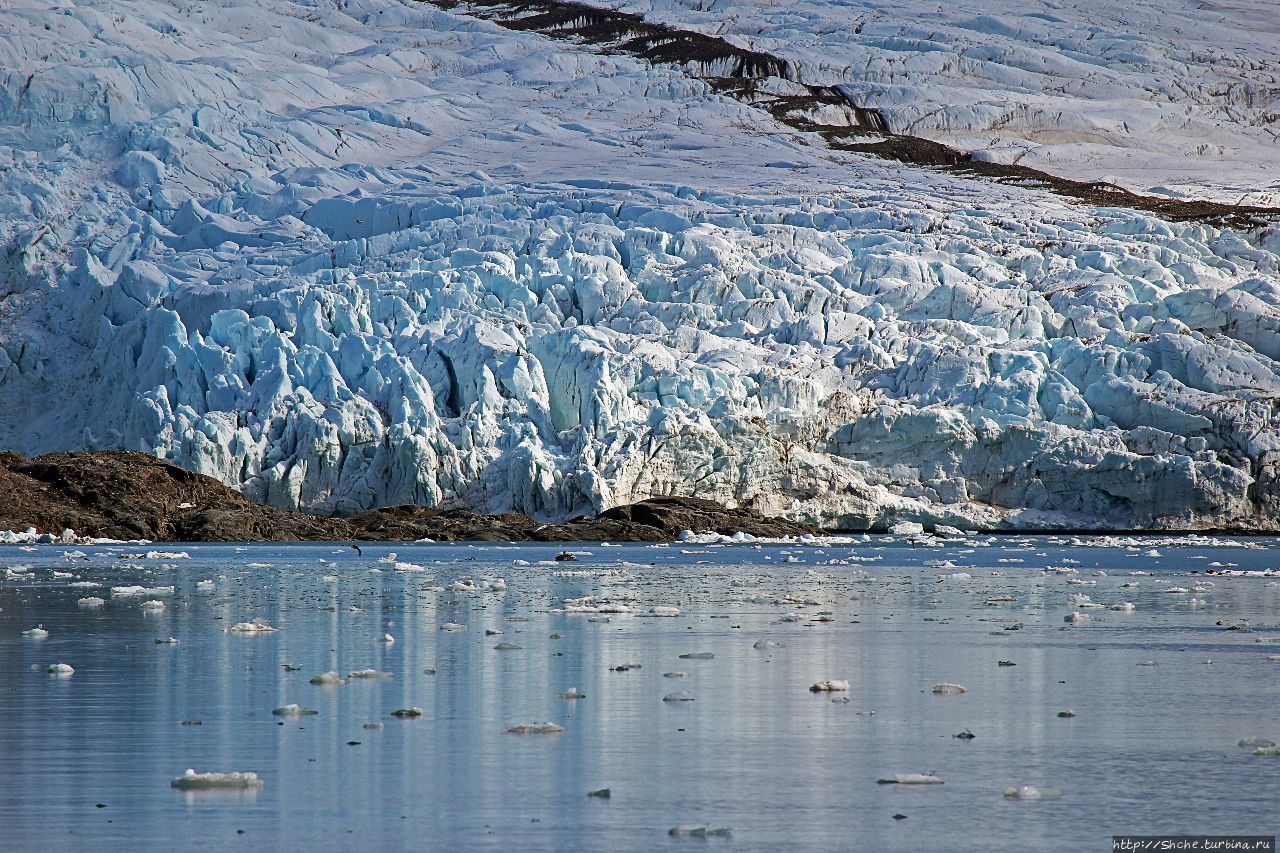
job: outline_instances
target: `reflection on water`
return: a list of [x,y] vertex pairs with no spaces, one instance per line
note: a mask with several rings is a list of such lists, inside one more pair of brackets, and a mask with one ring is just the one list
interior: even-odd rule
[[[1212,560],[1252,569],[1276,567],[1275,548],[1160,546],[1163,556],[1047,540],[1004,540],[926,548],[876,541],[825,547],[584,546],[578,563],[550,563],[560,546],[363,546],[193,546],[188,560],[118,560],[122,548],[0,548],[0,738],[0,846],[6,850],[214,848],[620,850],[683,849],[694,843],[745,849],[1104,850],[1111,834],[1269,832],[1275,830],[1274,762],[1235,746],[1242,737],[1280,738],[1280,644],[1273,644],[1280,587],[1262,578],[1204,578]],[[168,785],[188,767],[201,771],[254,771],[266,781],[260,790],[181,792]],[[1002,789],[1024,783],[1063,789],[1057,802],[1006,802]],[[395,677],[314,687],[312,676],[368,668],[391,671]],[[456,578],[505,577],[506,592],[439,592]],[[562,613],[564,600],[588,597],[629,608],[633,614]],[[681,823],[732,828],[732,839],[677,839],[666,832]],[[937,773],[943,786],[876,785],[893,773]],[[547,720],[565,727],[562,734],[508,735],[509,725]],[[176,587],[172,595],[112,596],[111,586]],[[275,633],[233,634],[229,627],[257,617],[281,629]],[[1135,602],[1133,614],[1067,603],[1074,594],[1105,604]],[[318,710],[316,717],[280,718],[271,711],[290,702]],[[847,678],[848,694],[810,693],[811,683]],[[399,572],[381,559],[390,551],[427,571]],[[57,678],[42,669],[55,661],[74,665],[74,676]],[[679,607],[676,617],[640,618],[654,605]],[[958,697],[931,693],[940,681],[969,688]],[[1093,621],[1070,627],[1062,618],[1078,609]],[[420,719],[395,719],[392,710],[423,708]],[[88,595],[108,599],[101,609],[77,606]],[[50,633],[43,640],[20,635],[39,623]],[[1045,566],[1074,568],[1079,574],[1042,574]],[[144,600],[164,600],[164,610],[143,610]],[[662,702],[678,690],[695,701]],[[586,698],[560,699],[573,686]]]

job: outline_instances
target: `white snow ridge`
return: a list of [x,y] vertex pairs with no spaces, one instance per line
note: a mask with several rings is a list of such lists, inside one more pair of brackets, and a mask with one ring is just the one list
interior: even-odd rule
[[[215,6],[148,0],[17,1],[0,31],[0,449],[139,449],[170,459],[280,507],[343,512],[399,503],[456,504],[557,518],[665,494],[691,494],[829,525],[909,522],[974,527],[1272,527],[1280,522],[1280,231],[1264,224],[1249,232],[1069,203],[1040,191],[898,165],[830,149],[676,69],[617,57],[407,1],[224,0]],[[1273,158],[1275,79],[1210,97],[1231,69],[1215,60],[1172,59],[1147,7],[1116,8],[1108,50],[1083,38],[1090,10],[1055,7],[1056,25],[945,13],[946,52],[929,54],[931,4],[901,3],[905,31],[848,36],[868,9],[813,0],[775,7],[749,3],[725,25],[731,38],[772,26],[759,46],[794,60],[807,80],[850,87],[917,131],[996,153],[1013,146],[1044,168],[1082,177],[1133,167],[1122,146],[1196,166],[1169,172],[1180,193],[1220,197],[1242,177],[1261,190],[1278,179]],[[1278,33],[1249,1],[1216,10],[1226,31],[1254,33],[1240,61],[1274,69]],[[1123,128],[1124,92],[1140,77],[1161,100]],[[633,4],[654,19],[698,27],[702,18],[675,1]],[[1232,117],[1197,155],[1193,141],[1226,101]],[[928,88],[935,62],[955,53],[962,61]],[[1190,0],[1159,0],[1171,15],[1189,14]],[[1050,76],[1063,90],[1027,94]],[[956,108],[924,117],[936,100]]]

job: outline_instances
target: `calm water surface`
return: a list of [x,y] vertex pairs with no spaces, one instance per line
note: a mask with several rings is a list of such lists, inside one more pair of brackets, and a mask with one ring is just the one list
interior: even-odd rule
[[[342,545],[154,546],[188,552],[188,559],[120,559],[146,546],[0,548],[0,850],[457,850],[1109,850],[1112,833],[1276,834],[1279,760],[1253,756],[1237,740],[1280,735],[1280,591],[1274,578],[1204,578],[1213,562],[1254,570],[1280,567],[1277,540],[1080,543],[1064,539],[977,539],[931,547],[883,538],[821,546],[767,545],[576,546],[577,563],[551,562],[560,545],[501,545]],[[258,792],[180,792],[169,783],[186,769],[257,772],[266,782]],[[314,674],[368,668],[391,671],[395,677],[321,688],[307,683]],[[1136,612],[1084,609],[1090,624],[1066,625],[1074,594],[1107,604],[1132,601]],[[589,595],[631,608],[629,614],[564,613],[564,601]],[[1023,783],[1060,788],[1058,802],[1010,802],[1001,791]],[[731,828],[730,839],[676,838],[667,830],[683,823]],[[902,772],[938,774],[942,786],[877,785],[876,779]],[[449,591],[454,580],[504,577],[506,591]],[[545,720],[564,726],[562,735],[514,735],[506,726]],[[850,681],[847,703],[807,689],[824,678]],[[112,596],[112,586],[175,587],[172,595]],[[283,720],[271,711],[290,702],[316,709],[316,716]],[[229,627],[258,617],[280,630],[243,636]],[[58,661],[75,666],[71,677],[50,677],[42,668]],[[962,683],[965,695],[934,695],[938,682]],[[677,607],[678,617],[643,618],[653,606]],[[391,710],[423,708],[421,720],[393,719]],[[395,571],[390,552],[426,571]],[[96,611],[76,605],[86,595],[108,600]],[[21,635],[39,623],[50,633],[44,640]],[[167,604],[159,613],[138,606],[153,597]],[[663,702],[675,690],[695,701]],[[558,698],[574,686],[586,699]],[[586,797],[606,786],[611,799]]]

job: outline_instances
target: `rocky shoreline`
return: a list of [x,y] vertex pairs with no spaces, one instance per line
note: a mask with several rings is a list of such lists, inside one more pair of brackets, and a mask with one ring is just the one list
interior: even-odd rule
[[351,517],[323,517],[256,504],[216,480],[138,452],[98,451],[52,453],[33,458],[14,453],[0,453],[0,531],[31,528],[56,536],[68,528],[81,537],[181,542],[278,541],[406,541],[424,539],[447,541],[668,541],[688,530],[733,534],[740,531],[757,536],[782,536],[821,532],[816,527],[779,518],[768,518],[748,509],[728,509],[712,501],[681,497],[659,497],[558,524],[546,524],[519,513],[484,515],[465,510],[403,506],[374,510]]

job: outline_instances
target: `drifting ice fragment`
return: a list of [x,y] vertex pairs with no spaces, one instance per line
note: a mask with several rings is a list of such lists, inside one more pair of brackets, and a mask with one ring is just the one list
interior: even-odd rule
[[1257,748],[1253,751],[1253,755],[1264,757],[1280,757],[1280,747],[1272,746],[1267,747],[1261,747]]
[[250,622],[244,622],[233,625],[230,631],[236,633],[264,633],[275,632],[277,629],[269,624],[266,620],[260,619],[256,619]]
[[345,679],[340,676],[338,672],[334,671],[328,671],[310,679],[308,682],[314,685],[341,685],[347,683]]
[[961,685],[952,683],[940,683],[932,685],[931,690],[934,694],[945,695],[959,695],[967,692],[967,688]]
[[1078,611],[1077,611],[1065,617],[1063,621],[1070,624],[1084,624],[1091,621],[1091,617]]
[[881,778],[876,780],[878,784],[899,784],[920,785],[943,784],[943,780],[938,776],[930,774],[908,773],[898,773],[888,778]]
[[140,604],[139,606],[143,611],[152,612],[157,612],[165,609],[165,603],[158,600],[149,600]]
[[694,660],[709,660],[714,659],[714,654],[710,652],[698,652],[696,653],[688,653],[679,655],[679,659]]
[[313,709],[303,707],[294,703],[275,708],[272,712],[272,715],[286,717],[295,717],[317,715],[319,712]]
[[388,633],[386,633],[374,638],[375,642],[384,643],[389,645],[395,643],[395,638]]
[[671,606],[653,606],[648,612],[648,616],[659,617],[675,617],[679,616],[681,611],[677,607]]
[[422,717],[424,712],[421,708],[411,707],[412,708],[398,709],[392,712],[391,711],[391,716],[399,718],[418,718]]
[[687,673],[680,671],[673,671],[669,672],[663,673],[663,677],[668,678],[682,678],[687,677]]
[[567,690],[559,694],[559,697],[563,699],[578,699],[585,698],[586,694],[581,692],[576,687],[572,687]]
[[507,727],[506,732],[514,734],[549,734],[562,733],[565,729],[557,724],[549,722],[542,722],[540,723],[523,723],[512,725]]
[[729,828],[709,828],[705,826],[697,825],[684,825],[671,828],[668,832],[669,836],[694,837],[728,837],[732,834]]
[[380,671],[370,668],[348,672],[348,677],[354,679],[375,679],[390,678],[394,677],[394,673],[385,671]]
[[77,599],[77,604],[79,607],[89,609],[103,607],[106,603],[104,599],[94,596]]
[[463,624],[452,622],[447,622],[440,625],[440,630],[449,631],[463,631],[467,630],[467,626]]
[[265,783],[254,772],[206,773],[198,773],[193,769],[187,769],[183,775],[172,780],[171,787],[182,790],[230,789],[248,789],[260,787]]
[[1056,800],[1061,798],[1061,789],[1051,788],[1042,788],[1031,785],[1022,785],[1017,787],[1012,787],[1004,789],[1004,798],[1039,801]]
[[778,647],[778,643],[772,640],[766,639],[757,641],[753,644],[753,648],[760,650],[774,648]]
[[516,644],[508,642],[502,642],[495,645],[493,649],[500,651],[508,651],[521,650],[522,647]]
[[1257,737],[1251,737],[1238,741],[1238,746],[1242,748],[1268,748],[1276,746],[1275,742],[1268,739]]
[[44,629],[41,624],[36,627],[22,631],[22,636],[25,636],[37,639],[48,637],[48,631]]
[[154,644],[161,644],[174,645],[179,644],[179,640],[173,637],[169,637],[164,639],[156,639]]
[[848,680],[826,680],[813,684],[809,689],[813,693],[825,692],[840,692],[849,690],[850,686]]
[[662,700],[665,702],[679,702],[694,701],[695,697],[691,694],[685,691],[676,691],[665,695]]
[[47,673],[58,675],[72,675],[75,671],[73,667],[64,663],[55,663],[49,665],[46,669]]

